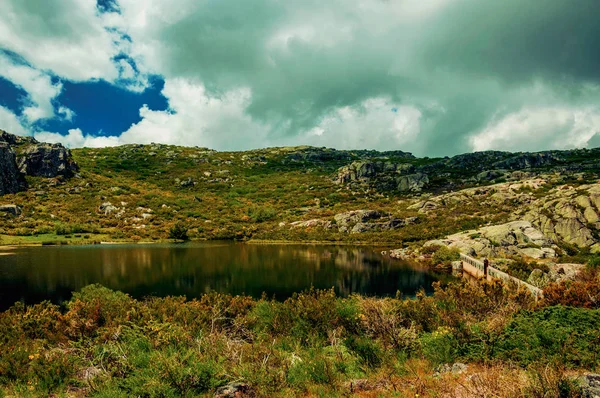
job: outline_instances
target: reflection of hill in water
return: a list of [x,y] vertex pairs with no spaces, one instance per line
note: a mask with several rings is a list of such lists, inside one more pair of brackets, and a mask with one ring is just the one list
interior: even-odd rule
[[411,296],[421,287],[431,291],[431,284],[435,279],[430,275],[388,258],[384,258],[370,248],[358,247],[306,245],[252,245],[236,243],[205,243],[181,245],[143,245],[31,248],[18,249],[17,255],[0,259],[0,296],[3,306],[23,298],[28,302],[46,298],[57,300],[67,298],[69,293],[91,283],[98,283],[139,296],[152,294],[161,295],[186,295],[191,298],[212,290],[236,294],[248,294],[258,297],[264,292],[282,298],[312,286],[319,288],[335,287],[337,292],[344,295],[356,292],[365,294],[394,295],[399,290]]

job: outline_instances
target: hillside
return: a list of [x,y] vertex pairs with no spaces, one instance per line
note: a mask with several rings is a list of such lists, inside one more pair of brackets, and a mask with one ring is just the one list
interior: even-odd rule
[[[170,230],[177,222],[187,229],[190,239],[229,239],[304,240],[395,243],[422,242],[462,231],[513,220],[532,204],[530,198],[540,199],[564,185],[576,190],[598,181],[600,149],[534,153],[481,152],[440,159],[417,158],[406,152],[346,151],[307,147],[273,148],[241,152],[219,152],[205,148],[191,148],[153,144],[94,149],[75,149],[62,155],[72,173],[25,175],[27,188],[2,196],[1,203],[19,207],[18,215],[7,214],[0,221],[0,232],[3,243],[31,243],[115,241],[152,241],[168,239]],[[591,247],[596,243],[596,223],[582,217],[580,221],[588,230],[584,239],[566,239],[570,243]],[[414,205],[426,201],[433,195],[437,203],[449,192],[465,190],[460,199],[451,199],[447,205],[425,210]],[[521,192],[503,196],[490,191],[497,184],[513,184],[537,179],[535,187],[517,185],[506,192]],[[22,144],[13,145],[17,156],[24,156]],[[476,194],[481,187],[494,200],[487,200],[485,195]],[[530,215],[531,220],[543,224],[544,219]],[[12,179],[24,178],[20,173]]]

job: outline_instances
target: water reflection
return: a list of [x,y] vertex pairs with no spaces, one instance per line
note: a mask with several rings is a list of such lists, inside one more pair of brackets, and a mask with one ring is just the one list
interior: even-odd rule
[[180,245],[128,245],[69,247],[38,247],[17,249],[13,256],[0,256],[0,305],[3,310],[18,300],[32,303],[47,299],[57,302],[69,299],[71,292],[92,283],[100,283],[110,288],[125,291],[136,297],[151,295],[184,295],[191,298],[212,290],[234,294],[247,294],[259,298],[262,293],[282,299],[311,286],[319,288],[335,288],[340,295],[355,293],[384,296],[395,294],[398,290],[407,295],[412,295],[422,287],[429,292],[436,276],[416,269],[407,264],[382,257],[375,249],[362,247],[307,245],[257,245],[228,242],[211,242]]

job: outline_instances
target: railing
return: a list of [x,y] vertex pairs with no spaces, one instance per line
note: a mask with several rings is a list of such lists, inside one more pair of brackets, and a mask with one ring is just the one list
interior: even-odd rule
[[518,285],[526,287],[534,296],[536,300],[543,297],[543,290],[526,282],[512,276],[488,264],[487,273],[483,262],[475,259],[467,255],[461,253],[460,255],[461,261],[474,267],[476,271],[471,273],[469,269],[464,269],[468,272],[477,277],[483,276],[487,278],[495,278],[509,281]]

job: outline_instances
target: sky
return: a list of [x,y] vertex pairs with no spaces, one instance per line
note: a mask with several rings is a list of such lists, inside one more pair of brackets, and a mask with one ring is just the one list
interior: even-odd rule
[[344,149],[405,150],[420,156],[443,156],[482,150],[532,151],[600,146],[600,0],[72,0],[1,0],[0,5],[0,128],[15,134],[35,136],[40,141],[61,142],[70,147],[94,147],[153,142],[228,150],[243,150],[273,146],[306,145]]

